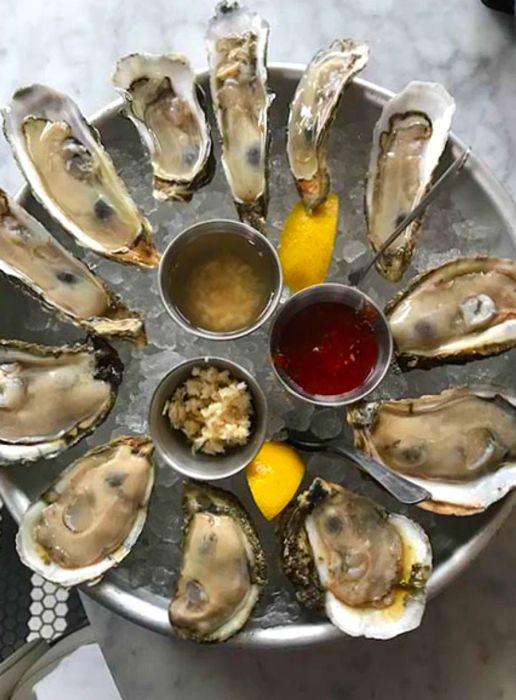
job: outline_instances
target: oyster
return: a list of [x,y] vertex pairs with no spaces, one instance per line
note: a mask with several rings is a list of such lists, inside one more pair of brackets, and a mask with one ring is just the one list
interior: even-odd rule
[[432,500],[419,504],[423,508],[444,514],[465,515],[480,512],[502,497],[516,485],[516,398],[494,387],[462,388],[448,389],[439,394],[412,399],[358,404],[348,410],[348,420],[354,432],[356,446],[415,483],[425,487],[432,495]]
[[326,200],[330,189],[330,176],[326,160],[326,143],[334,117],[344,90],[354,77],[366,66],[368,58],[368,45],[349,39],[335,40],[329,48],[318,52],[307,67],[297,87],[290,109],[287,134],[287,153],[291,170],[299,193],[307,209],[311,210]]
[[294,585],[299,602],[308,607],[325,610],[332,623],[348,635],[382,639],[387,639],[409,631],[419,626],[424,611],[426,599],[426,583],[432,569],[432,555],[428,538],[420,526],[402,515],[389,514],[371,500],[317,477],[308,490],[300,495],[285,512],[280,522],[279,534],[283,569]]
[[23,563],[47,580],[66,587],[86,582],[96,582],[110,569],[119,564],[130,551],[143,529],[154,478],[152,458],[153,445],[148,437],[123,436],[91,450],[70,465],[60,476],[56,483],[29,507],[22,520],[17,537],[17,550]]
[[160,201],[170,200],[189,201],[197,188],[208,183],[213,177],[215,165],[212,150],[210,131],[205,114],[199,102],[201,93],[187,58],[179,54],[157,55],[142,53],[128,55],[118,62],[113,78],[114,85],[119,89],[125,99],[125,112],[135,125],[150,154],[154,175],[154,197]]
[[184,487],[183,506],[185,517],[183,551],[183,559],[176,592],[169,609],[171,623],[178,636],[200,642],[224,641],[241,629],[247,621],[266,581],[266,569],[265,556],[254,527],[246,511],[234,495],[221,489],[194,482],[187,482]]
[[490,257],[456,258],[418,276],[386,306],[386,313],[393,335],[397,353],[401,361],[409,366],[423,365],[444,360],[463,360],[469,357],[493,355],[516,346],[516,261]]
[[[369,241],[373,250],[377,251],[396,227],[420,202],[430,185],[433,172],[437,165],[446,144],[455,107],[454,101],[442,85],[436,83],[410,82],[402,92],[392,98],[384,107],[374,130],[366,189],[366,211]],[[406,228],[404,233],[386,250],[377,263],[378,271],[390,281],[398,281],[410,263],[421,221],[415,221]]]
[[268,112],[272,98],[267,91],[266,55],[268,42],[269,26],[259,15],[239,6],[237,2],[224,0],[217,6],[215,15],[210,22],[206,38],[210,71],[210,89],[222,145],[222,163],[240,218],[264,233],[268,201],[268,153],[269,137]]
[[150,224],[138,211],[124,184],[118,176],[112,161],[100,142],[98,134],[85,119],[78,107],[69,97],[47,86],[35,84],[18,90],[13,96],[8,107],[4,109],[4,131],[17,161],[34,194],[63,227],[82,245],[106,257],[140,266],[153,267],[159,263],[159,253],[152,244]]
[[122,375],[123,367],[115,350],[98,337],[83,344],[59,347],[38,345],[15,340],[0,340],[0,464],[27,462],[52,457],[74,444],[93,431],[108,415],[114,403]]
[[126,337],[133,340],[145,342],[144,324],[141,315],[128,309],[88,267],[69,252],[34,218],[0,189],[0,271],[64,320],[69,321],[92,332],[103,335]]

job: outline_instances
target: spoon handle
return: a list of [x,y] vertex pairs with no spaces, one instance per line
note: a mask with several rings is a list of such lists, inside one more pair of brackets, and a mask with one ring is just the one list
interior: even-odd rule
[[387,490],[393,496],[399,501],[406,504],[416,504],[423,501],[431,499],[431,494],[423,488],[402,477],[389,469],[377,461],[369,457],[356,448],[346,445],[332,445],[330,449],[334,452],[348,458],[354,462]]

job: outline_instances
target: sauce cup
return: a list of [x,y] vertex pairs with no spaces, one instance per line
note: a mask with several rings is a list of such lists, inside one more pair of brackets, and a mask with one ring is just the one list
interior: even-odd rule
[[[273,369],[281,384],[292,394],[314,404],[321,406],[344,406],[363,398],[374,390],[383,379],[391,362],[393,350],[393,340],[388,322],[382,311],[371,298],[357,288],[337,283],[325,283],[303,289],[292,296],[281,308],[272,324],[269,339],[270,358]],[[300,386],[289,376],[285,369],[275,363],[273,358],[278,348],[282,333],[289,320],[300,311],[318,302],[334,302],[342,304],[356,311],[367,311],[367,318],[373,330],[378,346],[376,362],[364,382],[346,393],[331,395],[311,393]]]
[[[178,364],[161,380],[152,397],[148,419],[151,436],[157,451],[168,465],[185,476],[200,480],[217,480],[231,476],[244,469],[257,454],[265,439],[268,417],[268,410],[265,396],[259,384],[254,377],[241,366],[231,361],[216,357],[198,357]],[[235,379],[246,383],[251,394],[253,411],[251,418],[251,430],[248,442],[244,445],[228,448],[227,452],[217,455],[208,455],[200,452],[192,453],[191,443],[183,433],[171,425],[165,407],[177,388],[189,377],[194,367],[205,368],[212,365],[221,370],[227,370]]]
[[[168,246],[161,260],[158,276],[161,299],[166,309],[175,322],[191,333],[200,337],[213,340],[229,340],[244,337],[257,329],[269,319],[279,303],[283,283],[281,267],[275,248],[264,236],[249,225],[233,220],[215,219],[198,223],[186,229],[176,236]],[[267,284],[268,300],[258,317],[246,326],[232,331],[213,331],[196,326],[181,309],[181,296],[185,285],[181,283],[201,256],[212,251],[216,254],[228,246],[238,247],[244,252],[250,263],[255,262],[261,271],[260,279]]]

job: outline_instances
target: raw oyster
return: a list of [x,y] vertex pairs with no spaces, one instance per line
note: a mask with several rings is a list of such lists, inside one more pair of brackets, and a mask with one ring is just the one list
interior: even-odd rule
[[462,388],[447,389],[440,394],[411,399],[357,404],[348,410],[348,420],[354,432],[356,446],[415,483],[424,486],[432,495],[432,500],[419,504],[423,508],[444,514],[467,515],[479,512],[501,498],[516,485],[516,397],[494,387]]
[[121,436],[111,442],[92,449],[69,466],[60,476],[56,483],[29,507],[22,520],[17,537],[17,550],[23,563],[47,580],[66,587],[86,582],[97,582],[107,571],[121,562],[130,551],[141,533],[146,519],[148,504],[154,481],[154,468],[152,460],[153,445],[148,437]]
[[241,629],[246,623],[266,581],[266,569],[265,556],[254,527],[246,511],[234,495],[221,489],[195,482],[187,482],[184,487],[183,508],[185,517],[183,551],[183,559],[176,592],[169,609],[171,623],[178,636],[200,642],[224,641]]
[[[430,186],[433,172],[437,165],[446,144],[455,107],[454,101],[442,85],[436,83],[410,82],[402,92],[392,98],[384,107],[374,130],[366,189],[366,209],[369,242],[374,251],[378,250],[395,228],[419,203]],[[390,281],[398,281],[410,263],[421,222],[419,219],[408,226],[403,234],[386,250],[377,263],[378,271]]]
[[516,261],[491,257],[457,258],[418,276],[385,307],[400,361],[409,366],[424,365],[438,361],[455,359],[461,361],[469,357],[493,355],[514,347],[516,342]]
[[366,66],[368,58],[368,45],[349,39],[335,40],[328,48],[318,52],[307,67],[297,87],[290,109],[287,134],[287,153],[291,170],[299,193],[307,209],[311,210],[326,200],[330,189],[330,176],[326,160],[326,143],[334,117],[344,90],[354,77]]
[[153,268],[159,261],[159,253],[152,244],[150,224],[138,211],[124,184],[117,174],[114,165],[101,143],[98,134],[85,119],[75,102],[65,95],[47,86],[35,84],[18,90],[13,96],[8,107],[4,109],[4,131],[18,164],[36,196],[52,215],[82,246],[87,247],[104,256],[118,261]]
[[145,53],[135,53],[119,59],[112,81],[124,97],[126,114],[132,120],[149,152],[154,172],[154,197],[161,201],[172,200],[189,201],[196,189],[206,184],[212,179],[215,167],[209,126],[199,100],[202,95],[188,60],[180,54],[156,55]]
[[210,22],[207,34],[208,57],[210,68],[210,86],[213,104],[222,145],[222,163],[240,218],[264,233],[268,202],[268,156],[269,136],[268,113],[272,97],[267,91],[266,55],[270,25],[257,14],[240,7],[238,3],[230,0],[224,0],[217,6],[215,15]]
[[143,318],[136,312],[129,310],[89,268],[70,253],[33,217],[0,189],[0,269],[11,281],[36,298],[59,317],[100,335],[127,337],[138,342],[146,342]]
[[115,350],[99,338],[91,338],[87,343],[60,347],[38,345],[15,340],[0,340],[0,464],[12,464],[52,457],[74,444],[93,431],[108,415],[114,403],[122,376],[123,366]]
[[308,607],[325,610],[332,623],[348,635],[382,639],[387,639],[419,627],[426,601],[426,583],[432,568],[432,555],[428,538],[420,526],[402,515],[389,514],[371,500],[316,477],[308,490],[300,495],[281,517],[279,532],[283,570],[294,585],[299,602]]

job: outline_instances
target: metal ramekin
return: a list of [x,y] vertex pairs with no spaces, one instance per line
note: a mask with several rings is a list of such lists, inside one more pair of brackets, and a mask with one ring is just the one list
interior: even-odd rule
[[[282,291],[283,281],[281,266],[275,248],[263,235],[247,224],[234,220],[214,219],[197,223],[181,232],[168,246],[162,257],[158,273],[160,296],[165,307],[172,318],[186,330],[200,337],[212,340],[229,340],[243,337],[253,332],[269,319],[278,305]],[[190,323],[179,310],[172,297],[171,288],[171,276],[174,272],[175,263],[184,252],[190,244],[198,244],[200,237],[209,236],[214,233],[243,237],[253,245],[257,255],[265,256],[266,262],[270,266],[272,283],[271,294],[268,304],[254,323],[244,328],[228,332],[215,332],[199,328]]]
[[[259,384],[253,376],[238,364],[220,357],[199,357],[182,362],[175,367],[161,380],[152,398],[149,413],[149,428],[156,449],[169,466],[186,476],[201,480],[216,480],[232,476],[246,467],[257,454],[265,439],[268,417],[268,410],[265,396]],[[224,454],[211,456],[200,452],[193,454],[190,443],[181,431],[173,428],[165,411],[165,406],[177,387],[189,377],[193,368],[213,366],[223,370],[227,369],[234,378],[246,382],[252,397],[253,414],[251,418],[251,433],[247,445],[231,448]]]
[[[283,305],[272,324],[269,340],[270,358],[273,369],[280,382],[288,391],[296,396],[319,406],[344,406],[363,398],[374,390],[383,379],[388,370],[392,358],[393,348],[393,340],[388,322],[382,311],[373,300],[357,288],[337,283],[325,283],[306,288],[295,294]],[[340,302],[350,307],[358,310],[368,306],[371,310],[371,322],[378,341],[379,353],[375,367],[367,379],[362,385],[347,393],[336,395],[323,395],[311,394],[295,383],[286,372],[276,366],[272,358],[279,336],[284,325],[295,313],[315,303],[324,302]]]

